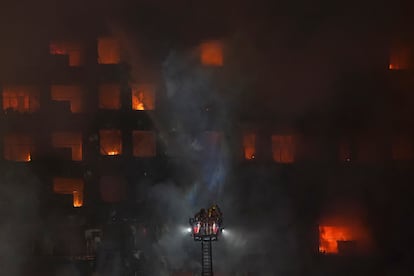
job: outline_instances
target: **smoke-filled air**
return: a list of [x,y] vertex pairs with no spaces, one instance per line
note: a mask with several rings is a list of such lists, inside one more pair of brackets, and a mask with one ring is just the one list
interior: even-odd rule
[[145,0],[42,1],[3,2],[0,6],[0,236],[0,275],[19,276],[235,276],[412,275],[413,222],[414,108],[414,73],[413,5],[408,1],[252,1],[214,0],[205,2]]

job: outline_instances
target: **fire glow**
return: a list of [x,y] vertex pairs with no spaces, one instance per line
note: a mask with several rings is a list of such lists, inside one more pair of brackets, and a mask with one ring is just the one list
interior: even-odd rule
[[98,63],[101,64],[116,64],[120,63],[121,57],[121,50],[120,43],[116,38],[112,37],[100,37],[97,42],[98,42],[97,46],[98,56]]
[[200,47],[201,49],[201,63],[206,66],[223,66],[223,46],[221,42],[219,41],[209,41],[202,43]]
[[132,88],[132,109],[135,110],[153,110],[154,108],[154,87],[151,85],[133,85]]
[[246,160],[250,160],[255,159],[256,149],[256,134],[252,133],[245,133],[243,137],[244,156],[244,157]]
[[99,108],[104,109],[108,109],[117,110],[121,108],[120,93],[120,86],[117,84],[101,84],[99,87]]
[[4,86],[2,92],[3,106],[3,110],[11,110],[19,112],[33,112],[39,110],[39,91],[35,87],[29,86],[12,85],[8,86]]
[[4,138],[4,158],[10,161],[27,162],[31,162],[31,152],[33,151],[34,145],[32,138],[26,135],[17,133],[7,134]]
[[338,253],[338,241],[350,241],[354,240],[352,231],[349,227],[327,226],[319,226],[319,231],[320,239],[319,250],[321,253],[336,254]]
[[69,66],[74,67],[83,65],[83,48],[80,43],[72,41],[52,41],[49,46],[50,54],[53,55],[57,55],[68,56],[68,60]]
[[361,254],[371,250],[371,246],[370,238],[368,233],[367,228],[361,225],[354,224],[344,225],[319,225],[319,252],[326,254]]
[[109,155],[113,156],[117,155],[122,154],[122,135],[120,130],[108,129],[106,130],[100,130],[99,135],[100,133],[100,150],[102,155]]
[[283,163],[285,164],[294,163],[295,159],[295,140],[293,135],[272,135],[272,146],[273,160],[278,163]]
[[84,183],[82,179],[62,178],[55,178],[53,181],[53,191],[58,194],[62,194],[71,195],[73,196],[73,207],[82,207],[83,205],[83,197]]
[[52,85],[51,88],[51,96],[52,100],[59,101],[64,101],[69,102],[70,106],[70,111],[73,113],[78,113],[82,112],[83,98],[82,100],[83,91],[81,87],[76,85]]
[[82,161],[83,158],[82,153],[82,135],[81,133],[73,132],[57,132],[52,134],[52,144],[54,148],[67,148],[71,150],[71,160],[76,161]]
[[409,63],[411,56],[410,48],[403,44],[406,44],[401,42],[400,42],[398,43],[397,43],[391,48],[389,62],[388,69],[391,70],[402,70],[409,69],[410,65]]
[[152,157],[156,156],[156,141],[155,143],[156,138],[155,133],[151,131],[142,131],[134,130],[133,133],[133,156],[138,157]]

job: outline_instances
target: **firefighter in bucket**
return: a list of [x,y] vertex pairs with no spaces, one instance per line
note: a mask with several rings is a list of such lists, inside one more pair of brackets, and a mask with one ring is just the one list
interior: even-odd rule
[[217,234],[222,222],[222,214],[220,209],[217,204],[213,204],[208,210],[207,214],[208,218],[208,230],[209,234],[213,234],[215,235]]
[[220,209],[216,203],[206,210],[207,209],[200,209],[200,211],[195,214],[194,218],[190,218],[190,224],[192,228],[191,231],[193,236],[197,241],[205,237],[209,236],[216,239],[218,235],[221,228],[222,220],[222,214]]

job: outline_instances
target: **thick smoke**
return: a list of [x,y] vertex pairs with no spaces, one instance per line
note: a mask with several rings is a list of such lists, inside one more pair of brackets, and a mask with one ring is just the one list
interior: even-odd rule
[[[159,81],[165,94],[160,101],[164,113],[151,118],[160,136],[164,151],[173,161],[171,179],[157,183],[147,191],[159,228],[156,240],[153,244],[144,246],[150,253],[153,275],[164,275],[168,269],[199,270],[199,245],[194,243],[185,231],[188,218],[201,208],[217,202],[222,208],[227,232],[215,246],[214,259],[218,271],[252,270],[258,275],[304,275],[301,265],[303,260],[298,252],[302,228],[293,222],[293,209],[288,190],[289,172],[277,179],[265,168],[234,177],[233,168],[238,163],[230,158],[236,151],[235,136],[239,136],[237,121],[251,109],[258,113],[265,111],[281,120],[292,121],[299,119],[316,110],[330,111],[333,85],[342,71],[362,71],[371,67],[379,51],[375,44],[382,23],[369,16],[348,17],[331,15],[276,17],[273,9],[256,5],[251,8],[242,3],[221,3],[214,9],[207,9],[204,4],[198,7],[188,7],[188,1],[178,4],[173,3],[159,8],[163,11],[158,14],[156,5],[147,10],[131,9],[133,16],[143,21],[140,26],[149,25],[143,32],[169,45],[172,36],[195,39],[211,31],[227,32],[229,28],[239,29],[236,36],[226,36],[234,66],[230,69],[227,65],[217,75],[211,70],[198,66],[195,48],[174,51],[169,49],[162,66],[162,75]],[[36,201],[33,176],[29,174],[18,175],[9,173],[2,176],[2,200],[8,208],[2,208],[6,218],[1,224],[2,250],[7,275],[19,275],[25,255],[25,246],[33,230],[20,226],[35,219]],[[145,48],[130,44],[132,40],[149,50],[152,45],[140,44],[143,40],[116,28],[114,33],[128,43],[132,77],[136,81],[143,80]],[[207,147],[205,129],[221,131],[220,143],[212,148]],[[70,2],[64,12],[67,22],[81,25],[72,13],[79,5]],[[93,1],[88,7],[87,23],[91,22],[89,13],[98,14],[102,9],[101,2]],[[21,56],[20,64],[27,64],[27,53],[33,53],[28,45],[26,55],[12,54],[13,44],[1,56]],[[31,24],[17,24],[6,31],[11,38]],[[32,13],[28,22],[34,22],[41,16],[29,7],[24,13]],[[75,275],[73,267],[58,269],[61,275]],[[119,267],[105,271],[112,276],[119,276]],[[249,90],[259,100],[253,103],[245,92]],[[27,36],[19,35],[19,44],[25,44]],[[57,17],[56,13],[46,9],[48,17]],[[21,16],[19,6],[15,20],[20,22]],[[40,35],[34,31],[32,36]],[[309,193],[315,192],[309,187]]]
[[[186,231],[188,227],[188,218],[192,216],[201,208],[205,208],[216,202],[222,209],[227,228],[221,242],[214,244],[214,256],[215,270],[230,273],[252,270],[261,275],[272,275],[275,271],[292,273],[300,268],[291,262],[297,255],[298,243],[295,238],[296,230],[292,222],[292,218],[290,202],[283,187],[277,183],[269,183],[272,176],[258,173],[256,179],[237,179],[233,174],[234,167],[239,161],[234,158],[240,150],[235,142],[240,134],[236,120],[241,116],[237,114],[246,92],[254,79],[245,68],[238,67],[216,68],[203,67],[199,63],[197,46],[191,48],[170,50],[162,64],[161,89],[162,93],[158,102],[161,106],[152,118],[155,128],[160,134],[163,150],[172,161],[173,172],[170,180],[155,184],[148,192],[148,200],[157,217],[156,221],[159,225],[158,237],[149,250],[158,261],[152,269],[162,276],[168,270],[183,270],[200,271],[200,245],[195,243]],[[117,29],[124,43],[128,41],[127,47],[131,60],[142,61],[142,57],[133,57],[143,53],[129,42],[135,40]],[[227,43],[239,43],[246,39],[236,36],[232,39],[226,39]],[[142,64],[132,64],[131,72],[140,72]],[[217,141],[207,134],[219,133]],[[237,60],[237,54],[243,56],[243,52],[235,52],[232,57]],[[251,48],[249,54],[255,54]],[[264,259],[258,256],[269,256]],[[132,75],[132,79],[140,77]],[[165,266],[165,271],[159,268]]]
[[0,252],[1,274],[5,275],[18,276],[28,273],[25,269],[28,265],[30,258],[33,253],[35,236],[38,228],[38,214],[39,200],[38,195],[39,183],[34,175],[26,168],[2,165],[0,177],[0,212],[1,216],[0,227]]
[[212,73],[202,67],[193,65],[191,58],[172,52],[164,63],[163,70],[163,76],[165,81],[166,95],[165,111],[162,125],[168,129],[162,132],[168,135],[165,140],[167,154],[172,157],[177,157],[186,174],[191,176],[191,182],[188,198],[192,203],[203,204],[210,204],[218,200],[229,170],[229,133],[223,130],[223,126],[230,125],[227,121],[231,110],[225,104],[225,98],[220,96]]
[[[219,97],[217,84],[214,80],[213,72],[198,66],[194,56],[189,53],[170,52],[163,65],[163,77],[165,84],[165,113],[156,118],[162,134],[165,149],[168,155],[176,160],[174,165],[179,174],[167,184],[163,183],[156,185],[150,192],[150,198],[157,204],[156,208],[164,221],[167,228],[155,246],[159,255],[165,256],[172,269],[194,269],[200,267],[197,264],[199,252],[198,247],[194,245],[185,230],[188,226],[187,219],[192,216],[202,207],[206,208],[213,203],[221,204],[226,195],[222,194],[224,185],[228,182],[228,176],[230,168],[229,151],[229,134],[221,128],[228,123],[230,110]],[[217,118],[212,118],[212,112],[221,115]]]

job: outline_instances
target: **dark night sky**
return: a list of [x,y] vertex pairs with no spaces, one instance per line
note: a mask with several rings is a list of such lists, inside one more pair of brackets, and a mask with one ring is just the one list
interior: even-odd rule
[[409,30],[409,24],[402,24],[408,16],[403,16],[407,8],[398,1],[306,1],[302,0],[290,1],[206,1],[134,1],[130,0],[116,1],[79,1],[61,1],[44,0],[36,1],[3,2],[4,8],[0,8],[0,36],[2,40],[0,55],[0,72],[11,74],[18,68],[41,62],[41,56],[38,51],[50,37],[64,35],[83,37],[93,36],[103,25],[114,26],[125,31],[140,47],[148,49],[160,57],[153,59],[160,64],[171,48],[180,47],[190,48],[197,46],[200,40],[212,38],[222,39],[230,44],[233,58],[241,60],[239,64],[246,72],[251,71],[250,77],[258,88],[255,93],[263,108],[281,113],[290,113],[295,117],[315,109],[328,109],[335,96],[331,94],[337,81],[350,72],[361,74],[381,70],[386,66],[388,55],[388,46],[394,34],[405,29]]
[[402,30],[401,25],[404,8],[398,1],[299,1],[209,1],[205,2],[193,1],[134,1],[130,0],[116,1],[61,1],[44,0],[38,1],[3,2],[4,8],[0,9],[0,35],[3,39],[0,54],[0,72],[12,72],[17,68],[42,62],[38,51],[49,38],[65,34],[75,37],[93,36],[104,25],[121,29],[142,48],[149,49],[159,57],[154,59],[155,63],[161,63],[171,48],[180,47],[190,48],[197,46],[200,40],[212,38],[222,39],[230,44],[233,58],[241,60],[239,64],[246,72],[251,71],[250,77],[258,88],[255,93],[260,105],[266,110],[291,114],[296,117],[314,109],[328,109],[335,96],[331,94],[337,81],[349,72],[363,74],[384,68],[387,62],[388,46],[395,30]]
[[[262,65],[274,66],[277,60],[268,59],[268,56],[277,55],[277,47],[291,48],[320,47],[314,43],[320,43],[323,51],[327,51],[322,47],[328,47],[333,51],[346,47],[352,51],[361,46],[351,44],[362,39],[368,40],[389,31],[401,7],[392,1],[318,1],[209,1],[205,2],[184,0],[170,1],[134,1],[130,0],[116,1],[79,1],[61,1],[43,0],[33,1],[3,2],[0,14],[0,33],[8,42],[2,46],[11,49],[15,43],[23,44],[31,41],[35,42],[37,37],[64,32],[73,34],[93,32],[103,22],[120,24],[132,33],[138,33],[152,43],[161,44],[198,43],[199,40],[214,37],[230,37],[236,33],[241,33],[246,36],[258,51],[264,55],[269,64]],[[315,53],[322,56],[326,53]],[[315,55],[311,52],[305,55]]]
[[[168,36],[177,35],[182,32],[188,35],[198,33],[205,35],[219,33],[225,34],[240,29],[247,30],[257,33],[272,30],[286,24],[290,27],[305,36],[310,36],[321,27],[331,24],[331,19],[337,17],[344,17],[347,24],[354,27],[371,21],[377,25],[387,21],[392,22],[399,10],[399,5],[393,1],[334,1],[280,1],[220,1],[216,0],[206,2],[177,0],[173,1],[134,1],[130,0],[116,1],[79,1],[61,1],[44,0],[35,2],[31,1],[4,2],[1,10],[3,31],[11,25],[23,25],[30,30],[30,25],[46,27],[50,29],[64,22],[80,27],[85,21],[93,25],[96,19],[109,18],[116,18],[124,20],[132,27],[139,26],[145,31],[153,31],[156,36]],[[288,22],[279,21],[281,16],[290,18]]]

